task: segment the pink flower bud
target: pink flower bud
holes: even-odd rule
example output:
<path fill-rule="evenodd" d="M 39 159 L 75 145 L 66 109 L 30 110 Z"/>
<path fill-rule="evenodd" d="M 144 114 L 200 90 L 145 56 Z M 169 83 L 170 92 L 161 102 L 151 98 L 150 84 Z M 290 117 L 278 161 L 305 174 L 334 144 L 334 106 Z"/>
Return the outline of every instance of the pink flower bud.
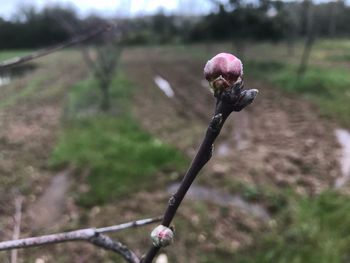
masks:
<path fill-rule="evenodd" d="M 169 245 L 173 242 L 174 234 L 172 230 L 172 229 L 169 228 L 162 225 L 158 225 L 151 233 L 151 237 L 153 245 L 157 247 L 164 247 Z"/>
<path fill-rule="evenodd" d="M 219 53 L 207 62 L 204 68 L 204 73 L 205 77 L 209 82 L 214 91 L 217 90 L 222 90 L 231 87 L 243 74 L 243 66 L 241 60 L 231 54 L 227 53 Z"/>

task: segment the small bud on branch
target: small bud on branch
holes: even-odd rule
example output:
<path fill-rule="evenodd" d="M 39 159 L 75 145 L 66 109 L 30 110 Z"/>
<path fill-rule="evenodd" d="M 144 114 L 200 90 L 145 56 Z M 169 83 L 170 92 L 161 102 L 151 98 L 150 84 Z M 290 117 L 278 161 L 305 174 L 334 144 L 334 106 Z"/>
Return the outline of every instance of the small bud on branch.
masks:
<path fill-rule="evenodd" d="M 172 229 L 162 225 L 158 225 L 151 233 L 151 237 L 153 245 L 157 247 L 164 247 L 169 245 L 173 242 L 174 234 L 173 230 Z"/>
<path fill-rule="evenodd" d="M 223 90 L 231 87 L 237 81 L 239 77 L 242 77 L 243 73 L 243 67 L 242 62 L 238 58 L 231 54 L 227 53 L 220 53 L 209 60 L 206 64 L 204 68 L 204 72 L 205 78 L 209 81 L 210 85 L 215 92 L 218 90 Z"/>
<path fill-rule="evenodd" d="M 253 102 L 258 92 L 257 89 L 243 90 L 244 84 L 242 79 L 243 73 L 243 69 L 242 62 L 233 55 L 226 53 L 220 53 L 207 62 L 204 69 L 204 74 L 213 89 L 216 100 L 214 116 L 210 122 L 207 131 L 198 151 L 175 194 L 171 197 L 164 215 L 161 225 L 154 229 L 151 234 L 153 245 L 145 256 L 141 261 L 143 263 L 151 263 L 159 250 L 163 245 L 161 243 L 170 244 L 173 238 L 173 234 L 168 227 L 173 219 L 186 194 L 199 172 L 210 159 L 212 155 L 213 144 L 220 132 L 226 120 L 233 111 L 238 112 Z M 171 238 L 167 237 L 163 242 L 163 233 L 167 235 L 171 235 Z"/>

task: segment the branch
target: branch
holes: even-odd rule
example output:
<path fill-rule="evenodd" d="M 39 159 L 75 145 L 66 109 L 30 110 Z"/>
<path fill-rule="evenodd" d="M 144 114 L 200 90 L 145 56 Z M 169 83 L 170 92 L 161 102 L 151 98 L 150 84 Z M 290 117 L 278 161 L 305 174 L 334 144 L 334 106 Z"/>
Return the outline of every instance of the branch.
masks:
<path fill-rule="evenodd" d="M 24 197 L 20 196 L 15 199 L 15 207 L 14 226 L 13 239 L 18 239 L 20 235 L 21 222 L 22 212 L 22 208 L 23 198 Z M 12 250 L 11 253 L 11 263 L 17 263 L 17 250 Z"/>
<path fill-rule="evenodd" d="M 70 23 L 61 15 L 57 13 L 57 14 L 54 15 L 54 18 L 70 35 L 77 35 L 77 25 L 74 25 Z M 83 58 L 86 64 L 90 66 L 92 69 L 94 66 L 94 61 L 91 57 L 87 48 L 82 45 L 80 45 L 83 55 Z"/>
<path fill-rule="evenodd" d="M 117 225 L 106 227 L 94 229 L 98 233 L 116 232 L 129 228 L 137 227 L 146 225 L 158 222 L 162 220 L 162 217 L 154 217 L 156 218 L 140 219 L 142 220 L 133 221 Z"/>
<path fill-rule="evenodd" d="M 31 53 L 31 54 L 20 57 L 16 57 L 0 62 L 0 70 L 15 66 L 22 63 L 27 62 L 34 59 L 45 56 L 60 50 L 77 44 L 86 41 L 99 35 L 111 29 L 111 25 L 108 25 L 88 34 L 72 38 L 72 39 L 52 47 L 42 49 L 38 51 Z"/>
<path fill-rule="evenodd" d="M 169 226 L 184 198 L 188 190 L 197 176 L 199 172 L 212 157 L 213 145 L 214 142 L 220 133 L 224 123 L 230 114 L 234 111 L 240 111 L 249 104 L 252 103 L 258 92 L 257 90 L 243 90 L 243 80 L 239 79 L 231 88 L 223 91 L 216 90 L 214 94 L 217 100 L 214 115 L 208 126 L 205 136 L 194 159 L 193 160 L 178 189 L 176 193 L 169 199 L 168 206 L 165 212 L 161 225 L 169 228 Z M 161 247 L 154 243 L 146 255 L 142 260 L 142 263 L 151 263 Z"/>
<path fill-rule="evenodd" d="M 109 237 L 105 235 L 101 234 L 99 234 L 89 239 L 91 243 L 104 249 L 113 251 L 121 255 L 127 262 L 134 263 L 138 263 L 141 261 L 140 260 L 136 254 L 126 246 L 120 242 L 116 241 L 114 241 Z"/>
<path fill-rule="evenodd" d="M 100 228 L 90 228 L 55 234 L 47 235 L 40 236 L 8 241 L 0 242 L 0 251 L 5 250 L 21 248 L 25 248 L 43 245 L 66 242 L 73 241 L 86 241 L 103 248 L 109 250 L 116 252 L 122 256 L 127 261 L 133 263 L 139 263 L 139 260 L 135 253 L 127 247 L 118 241 L 114 241 L 107 236 L 103 235 L 103 233 L 112 232 L 116 232 L 125 229 L 135 227 L 142 226 L 161 221 L 161 217 L 157 217 L 155 218 L 151 218 L 128 222 L 123 224 Z"/>

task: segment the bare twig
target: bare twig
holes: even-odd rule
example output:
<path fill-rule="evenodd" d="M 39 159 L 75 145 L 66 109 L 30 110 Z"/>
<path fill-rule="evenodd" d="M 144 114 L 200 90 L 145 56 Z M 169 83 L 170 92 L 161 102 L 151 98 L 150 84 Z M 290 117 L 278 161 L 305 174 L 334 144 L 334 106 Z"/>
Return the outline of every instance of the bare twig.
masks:
<path fill-rule="evenodd" d="M 78 34 L 78 27 L 76 24 L 72 24 L 66 21 L 66 19 L 59 14 L 55 14 L 54 18 L 67 32 L 68 33 L 73 36 Z M 91 67 L 92 68 L 94 68 L 95 64 L 95 63 L 92 57 L 90 56 L 88 48 L 83 45 L 82 46 L 80 42 L 77 46 L 81 49 L 85 63 Z"/>
<path fill-rule="evenodd" d="M 313 45 L 315 41 L 315 33 L 314 16 L 314 12 L 313 1 L 311 0 L 305 0 L 304 2 L 306 10 L 306 37 L 303 51 L 297 73 L 298 81 L 302 78 L 307 70 L 308 66 L 308 62 L 310 57 Z"/>
<path fill-rule="evenodd" d="M 113 251 L 123 256 L 126 261 L 132 263 L 139 263 L 140 261 L 139 257 L 131 250 L 123 244 L 117 241 L 113 241 L 110 237 L 107 236 L 102 234 L 97 234 L 88 241 L 95 245 L 104 248 L 104 249 Z"/>
<path fill-rule="evenodd" d="M 113 226 L 105 227 L 101 228 L 97 228 L 95 231 L 98 233 L 116 232 L 129 228 L 147 225 L 148 224 L 150 224 L 161 221 L 162 219 L 162 217 L 154 217 L 156 218 L 140 219 L 142 220 L 133 221 L 117 225 Z"/>
<path fill-rule="evenodd" d="M 22 239 L 0 242 L 0 251 L 5 250 L 20 248 L 25 248 L 43 245 L 66 242 L 73 241 L 86 241 L 103 248 L 109 250 L 116 252 L 122 256 L 126 261 L 133 263 L 138 263 L 139 260 L 135 253 L 127 247 L 118 241 L 114 241 L 107 236 L 103 235 L 103 233 L 112 232 L 116 232 L 124 229 L 141 226 L 161 221 L 161 217 L 157 217 L 155 218 L 151 218 L 128 222 L 123 224 L 100 228 L 90 228 L 55 234 L 41 236 L 35 237 L 31 237 Z"/>
<path fill-rule="evenodd" d="M 67 41 L 55 46 L 47 48 L 42 49 L 32 53 L 31 54 L 20 57 L 16 57 L 0 62 L 0 70 L 8 68 L 37 58 L 42 57 L 60 50 L 77 44 L 86 41 L 99 35 L 108 30 L 112 27 L 108 25 L 88 34 L 72 38 L 71 40 Z"/>
<path fill-rule="evenodd" d="M 214 115 L 210 122 L 204 138 L 195 157 L 192 162 L 179 187 L 176 193 L 169 199 L 168 206 L 165 212 L 161 225 L 162 225 L 168 228 L 188 190 L 197 176 L 199 172 L 212 157 L 213 144 L 219 134 L 224 123 L 230 114 L 234 111 L 239 111 L 241 110 L 252 102 L 257 94 L 258 90 L 243 90 L 243 81 L 239 80 L 234 84 L 232 88 L 215 94 L 217 100 Z M 142 263 L 151 263 L 161 247 L 153 245 L 142 260 Z"/>
<path fill-rule="evenodd" d="M 15 199 L 15 209 L 14 222 L 14 226 L 13 239 L 15 240 L 19 238 L 20 234 L 21 221 L 22 213 L 22 208 L 23 198 L 24 197 L 20 196 Z M 15 249 L 11 251 L 11 263 L 17 263 L 17 250 Z"/>

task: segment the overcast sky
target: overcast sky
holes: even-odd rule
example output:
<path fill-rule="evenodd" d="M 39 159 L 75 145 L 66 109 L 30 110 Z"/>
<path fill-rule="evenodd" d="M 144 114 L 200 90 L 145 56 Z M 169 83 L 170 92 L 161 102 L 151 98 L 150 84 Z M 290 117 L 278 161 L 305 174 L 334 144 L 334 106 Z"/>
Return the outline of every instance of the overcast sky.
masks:
<path fill-rule="evenodd" d="M 65 6 L 73 6 L 82 17 L 92 13 L 96 13 L 102 15 L 112 17 L 117 15 L 115 14 L 126 16 L 132 16 L 150 14 L 155 12 L 161 8 L 166 12 L 170 13 L 173 12 L 178 12 L 185 15 L 202 14 L 207 13 L 212 10 L 214 5 L 212 0 L 0 0 L 0 17 L 7 19 L 12 18 L 21 6 L 34 6 L 38 8 L 41 8 L 47 5 L 52 5 L 59 4 Z M 314 0 L 315 3 L 333 1 L 331 0 Z M 215 0 L 222 2 L 226 2 L 229 0 Z M 350 0 L 346 0 L 346 3 L 349 4 Z M 254 2 L 258 0 L 246 0 Z M 292 0 L 283 0 L 286 1 L 294 1 Z"/>
<path fill-rule="evenodd" d="M 68 5 L 75 7 L 78 12 L 83 16 L 93 12 L 108 16 L 114 15 L 117 13 L 125 15 L 137 15 L 148 14 L 156 11 L 161 8 L 168 12 L 171 12 L 180 8 L 184 12 L 193 14 L 206 13 L 212 8 L 212 3 L 208 0 L 0 0 L 0 16 L 8 19 L 12 17 L 21 6 L 36 6 L 37 8 L 41 8 L 46 5 L 51 5 L 55 4 Z"/>

